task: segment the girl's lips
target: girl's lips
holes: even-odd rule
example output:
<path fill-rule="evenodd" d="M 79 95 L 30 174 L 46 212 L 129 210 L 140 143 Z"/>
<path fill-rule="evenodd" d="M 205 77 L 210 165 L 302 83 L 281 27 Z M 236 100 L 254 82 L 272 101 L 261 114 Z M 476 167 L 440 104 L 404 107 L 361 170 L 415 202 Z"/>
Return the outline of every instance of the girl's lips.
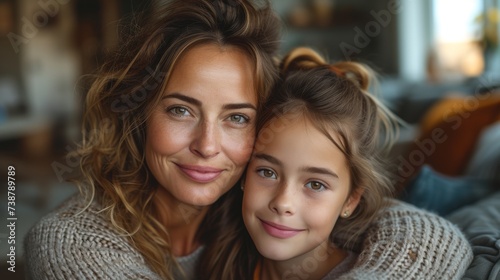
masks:
<path fill-rule="evenodd" d="M 265 231 L 270 235 L 277 238 L 284 239 L 292 237 L 305 230 L 291 228 L 270 222 L 259 219 Z"/>
<path fill-rule="evenodd" d="M 223 171 L 222 169 L 213 168 L 211 167 L 191 165 L 181 165 L 177 164 L 177 165 L 181 171 L 191 179 L 194 181 L 201 183 L 207 183 L 215 180 Z"/>

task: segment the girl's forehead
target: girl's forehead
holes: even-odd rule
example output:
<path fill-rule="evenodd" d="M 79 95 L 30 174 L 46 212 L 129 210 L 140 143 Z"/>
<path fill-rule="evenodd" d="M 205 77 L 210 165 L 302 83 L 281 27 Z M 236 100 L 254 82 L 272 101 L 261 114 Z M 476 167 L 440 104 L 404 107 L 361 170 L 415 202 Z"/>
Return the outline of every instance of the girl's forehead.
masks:
<path fill-rule="evenodd" d="M 255 145 L 255 151 L 262 150 L 266 144 L 270 144 L 271 142 L 279 140 L 284 142 L 289 141 L 294 141 L 293 137 L 288 138 L 278 137 L 277 136 L 284 133 L 292 126 L 302 125 L 301 129 L 295 131 L 295 135 L 297 135 L 314 132 L 320 134 L 330 140 L 329 146 L 333 146 L 337 149 L 340 149 L 343 153 L 345 150 L 345 141 L 339 132 L 341 124 L 334 124 L 333 122 L 312 117 L 312 115 L 305 112 L 296 110 L 289 113 L 277 114 L 271 118 L 263 125 L 258 134 Z"/>
<path fill-rule="evenodd" d="M 275 158 L 274 162 L 280 162 L 279 166 L 290 172 L 308 172 L 306 170 L 330 170 L 345 182 L 349 179 L 349 167 L 347 158 L 341 148 L 335 143 L 339 141 L 338 135 L 334 132 L 327 134 L 312 123 L 312 120 L 306 117 L 287 119 L 285 115 L 283 119 L 276 119 L 261 131 L 257 140 L 254 151 L 254 158 Z"/>

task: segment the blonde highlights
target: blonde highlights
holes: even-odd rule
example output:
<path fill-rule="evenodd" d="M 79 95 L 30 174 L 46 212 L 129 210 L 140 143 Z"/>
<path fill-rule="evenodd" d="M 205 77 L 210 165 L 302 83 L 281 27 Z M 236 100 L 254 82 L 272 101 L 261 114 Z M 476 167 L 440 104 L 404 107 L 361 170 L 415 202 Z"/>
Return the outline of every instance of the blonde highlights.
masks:
<path fill-rule="evenodd" d="M 177 265 L 171 251 L 168 231 L 158 220 L 153 200 L 158 184 L 148 169 L 144 154 L 146 135 L 145 123 L 160 100 L 173 68 L 181 56 L 195 46 L 203 44 L 212 44 L 222 47 L 234 47 L 243 51 L 255 62 L 254 71 L 259 105 L 265 100 L 278 74 L 274 60 L 278 45 L 280 22 L 268 4 L 258 6 L 247 0 L 174 0 L 157 9 L 149 16 L 146 24 L 130 32 L 132 36 L 124 39 L 121 49 L 106 63 L 101 68 L 85 97 L 83 120 L 83 142 L 77 153 L 81 156 L 80 165 L 82 175 L 78 184 L 89 204 L 95 201 L 102 206 L 101 214 L 106 216 L 113 225 L 142 255 L 149 267 L 163 279 L 172 279 L 172 268 Z M 225 226 L 232 228 L 238 227 L 238 218 L 232 214 L 234 196 L 230 191 L 211 207 L 207 216 L 198 233 L 198 237 L 205 245 L 204 261 L 199 267 L 204 271 L 223 271 L 224 256 L 217 252 L 226 244 Z M 106 128 L 101 127 L 106 122 Z"/>

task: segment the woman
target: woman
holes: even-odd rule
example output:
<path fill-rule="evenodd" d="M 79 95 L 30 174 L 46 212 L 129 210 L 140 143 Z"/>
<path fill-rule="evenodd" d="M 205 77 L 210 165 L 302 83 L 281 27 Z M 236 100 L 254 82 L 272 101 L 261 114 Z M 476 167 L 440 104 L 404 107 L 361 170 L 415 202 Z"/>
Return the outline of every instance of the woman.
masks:
<path fill-rule="evenodd" d="M 156 12 L 138 34 L 125 44 L 115 57 L 102 68 L 86 97 L 84 115 L 84 141 L 80 150 L 82 178 L 79 185 L 86 196 L 74 198 L 36 225 L 26 239 L 28 268 L 34 278 L 136 278 L 179 279 L 182 275 L 177 263 L 182 265 L 186 278 L 194 278 L 194 259 L 206 254 L 210 262 L 202 267 L 201 271 L 215 271 L 222 268 L 227 257 L 215 254 L 225 245 L 227 225 L 231 225 L 232 212 L 225 205 L 231 196 L 223 196 L 239 179 L 251 154 L 255 135 L 255 118 L 278 73 L 274 63 L 279 37 L 279 21 L 268 5 L 260 7 L 248 1 L 196 0 L 174 0 Z"/>
<path fill-rule="evenodd" d="M 255 119 L 277 75 L 277 70 L 273 62 L 277 49 L 279 21 L 268 5 L 260 7 L 247 0 L 173 0 L 150 16 L 150 22 L 139 30 L 101 70 L 86 97 L 84 115 L 84 140 L 80 149 L 82 177 L 79 182 L 83 195 L 74 197 L 39 222 L 30 232 L 26 239 L 27 270 L 33 279 L 84 279 L 88 278 L 135 279 L 186 279 L 213 278 L 220 274 L 225 279 L 239 279 L 228 263 L 244 261 L 233 252 L 221 250 L 237 238 L 240 214 L 235 208 L 241 208 L 237 187 L 233 188 L 241 175 L 250 156 L 255 136 Z M 377 231 L 368 238 L 378 239 Z"/>

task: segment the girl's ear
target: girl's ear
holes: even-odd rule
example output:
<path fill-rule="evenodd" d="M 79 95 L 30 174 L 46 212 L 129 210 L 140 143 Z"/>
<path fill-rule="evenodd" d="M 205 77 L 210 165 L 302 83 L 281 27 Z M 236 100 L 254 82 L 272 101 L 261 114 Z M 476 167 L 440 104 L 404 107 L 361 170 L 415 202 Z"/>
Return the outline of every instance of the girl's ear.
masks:
<path fill-rule="evenodd" d="M 361 187 L 357 187 L 351 194 L 347 200 L 344 204 L 341 215 L 344 219 L 350 216 L 354 211 L 358 205 L 365 190 Z"/>

